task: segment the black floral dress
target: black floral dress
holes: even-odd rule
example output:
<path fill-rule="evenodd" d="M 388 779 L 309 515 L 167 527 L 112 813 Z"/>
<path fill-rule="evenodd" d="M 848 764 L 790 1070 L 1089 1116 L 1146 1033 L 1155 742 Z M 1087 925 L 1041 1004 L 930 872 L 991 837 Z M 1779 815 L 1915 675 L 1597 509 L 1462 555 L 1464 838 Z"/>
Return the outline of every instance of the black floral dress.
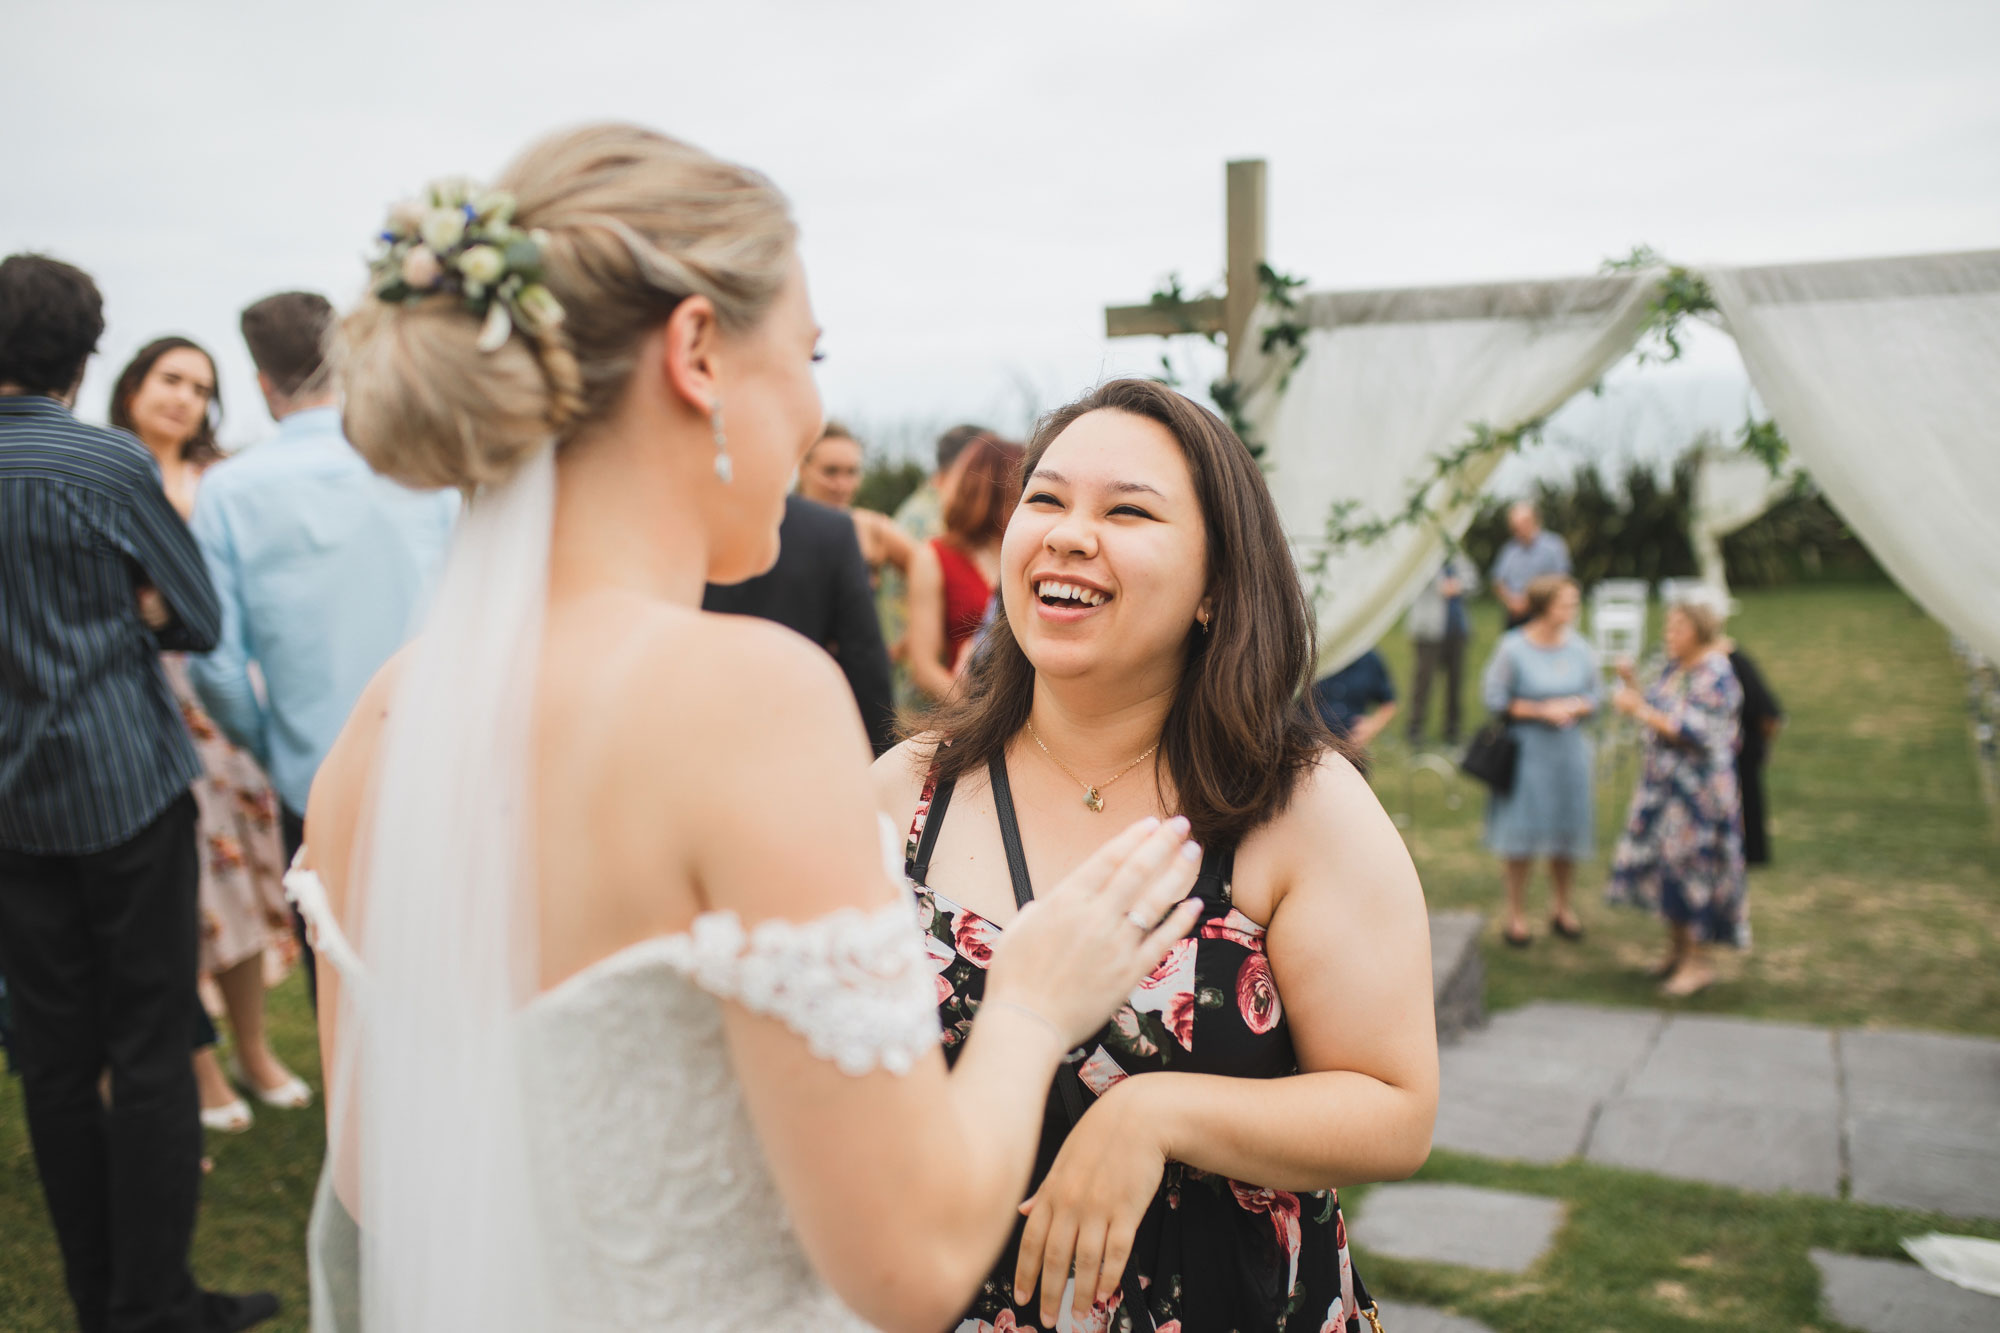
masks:
<path fill-rule="evenodd" d="M 1336 1191 L 1300 1194 L 1252 1186 L 1171 1161 L 1135 1236 L 1125 1283 L 1076 1330 L 1085 1333 L 1368 1333 L 1370 1303 L 1353 1272 Z M 1069 1057 L 1088 1102 L 1128 1076 L 1164 1069 L 1247 1078 L 1276 1078 L 1298 1073 L 1297 1059 L 1265 949 L 1265 930 L 1231 905 L 1228 876 L 1234 852 L 1213 849 L 1195 892 L 1205 899 L 1198 926 L 1137 989 L 1104 1029 Z M 934 970 L 947 1059 L 955 1059 L 982 999 L 985 973 L 1001 928 L 925 885 L 929 852 L 951 794 L 932 779 L 922 793 L 906 844 L 906 865 Z M 1011 1286 L 1024 1221 L 1017 1223 L 1008 1245 L 953 1333 L 1040 1333 L 1038 1308 L 1013 1304 Z M 1062 1097 L 1052 1088 L 1030 1191 L 1041 1188 L 1073 1120 Z M 995 784 L 995 800 L 1012 813 L 1003 778 Z"/>

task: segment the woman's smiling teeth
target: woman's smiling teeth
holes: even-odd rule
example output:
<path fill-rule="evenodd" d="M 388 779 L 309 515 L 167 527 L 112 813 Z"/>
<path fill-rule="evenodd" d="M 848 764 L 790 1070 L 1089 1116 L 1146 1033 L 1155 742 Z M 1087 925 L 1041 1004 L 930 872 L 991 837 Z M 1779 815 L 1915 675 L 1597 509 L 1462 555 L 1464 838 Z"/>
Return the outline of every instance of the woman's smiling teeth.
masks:
<path fill-rule="evenodd" d="M 1107 594 L 1088 588 L 1052 580 L 1042 580 L 1036 584 L 1037 595 L 1046 602 L 1071 602 L 1086 606 L 1099 606 L 1109 599 Z"/>

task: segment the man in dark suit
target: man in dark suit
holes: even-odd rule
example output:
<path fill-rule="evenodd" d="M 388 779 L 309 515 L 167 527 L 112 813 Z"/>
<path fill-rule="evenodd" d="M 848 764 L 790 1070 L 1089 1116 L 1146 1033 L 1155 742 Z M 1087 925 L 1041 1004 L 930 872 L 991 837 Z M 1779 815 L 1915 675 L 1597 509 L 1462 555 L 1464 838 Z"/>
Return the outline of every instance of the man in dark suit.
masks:
<path fill-rule="evenodd" d="M 868 568 L 861 552 L 851 516 L 795 495 L 787 497 L 779 557 L 771 570 L 737 585 L 708 585 L 703 602 L 704 610 L 757 616 L 783 624 L 819 644 L 834 656 L 847 678 L 873 749 L 879 755 L 896 743 L 888 658 L 876 615 Z"/>

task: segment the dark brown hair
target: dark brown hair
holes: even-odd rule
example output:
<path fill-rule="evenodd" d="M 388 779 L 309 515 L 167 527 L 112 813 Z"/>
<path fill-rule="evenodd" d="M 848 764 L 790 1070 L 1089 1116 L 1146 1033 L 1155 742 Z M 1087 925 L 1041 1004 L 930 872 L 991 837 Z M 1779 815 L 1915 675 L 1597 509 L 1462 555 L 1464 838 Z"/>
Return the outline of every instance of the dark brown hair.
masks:
<path fill-rule="evenodd" d="M 10 382 L 32 395 L 65 395 L 75 387 L 105 328 L 101 295 L 90 276 L 76 267 L 43 255 L 17 254 L 0 261 L 0 381 Z"/>
<path fill-rule="evenodd" d="M 946 537 L 970 552 L 1000 539 L 1019 497 L 1024 453 L 1022 446 L 981 434 L 966 446 L 960 459 L 957 479 L 941 517 Z"/>
<path fill-rule="evenodd" d="M 1563 588 L 1575 589 L 1580 587 L 1572 576 L 1560 573 L 1547 573 L 1531 579 L 1523 591 L 1528 619 L 1538 619 L 1546 614 Z"/>
<path fill-rule="evenodd" d="M 292 398 L 320 377 L 327 359 L 327 340 L 334 321 L 334 309 L 325 297 L 312 292 L 290 291 L 266 297 L 245 308 L 240 318 L 241 331 L 257 369 L 271 380 L 273 388 L 283 397 Z"/>
<path fill-rule="evenodd" d="M 108 415 L 110 425 L 138 434 L 130 409 L 132 400 L 157 362 L 168 352 L 183 349 L 197 351 L 208 361 L 212 378 L 216 375 L 214 359 L 203 347 L 186 337 L 172 335 L 156 339 L 141 348 L 120 374 L 111 393 Z M 182 447 L 182 460 L 204 467 L 224 456 L 215 437 L 222 419 L 222 404 L 218 378 L 200 423 L 193 435 Z"/>
<path fill-rule="evenodd" d="M 1107 383 L 1040 420 L 1026 452 L 1022 472 L 1030 475 L 1057 436 L 1092 411 L 1119 411 L 1160 423 L 1174 436 L 1184 453 L 1207 532 L 1207 591 L 1214 610 L 1206 634 L 1190 624 L 1181 679 L 1164 722 L 1153 774 L 1163 793 L 1169 791 L 1199 840 L 1236 842 L 1284 810 L 1302 778 L 1329 749 L 1354 759 L 1355 747 L 1332 736 L 1314 710 L 1301 702 L 1316 660 L 1312 614 L 1275 507 L 1258 466 L 1238 437 L 1216 415 L 1154 381 L 1127 379 Z M 991 755 L 1003 754 L 1028 721 L 1036 674 L 1011 631 L 1004 601 L 967 669 L 961 690 L 921 722 L 922 729 L 950 739 L 934 758 L 940 779 L 982 772 Z"/>

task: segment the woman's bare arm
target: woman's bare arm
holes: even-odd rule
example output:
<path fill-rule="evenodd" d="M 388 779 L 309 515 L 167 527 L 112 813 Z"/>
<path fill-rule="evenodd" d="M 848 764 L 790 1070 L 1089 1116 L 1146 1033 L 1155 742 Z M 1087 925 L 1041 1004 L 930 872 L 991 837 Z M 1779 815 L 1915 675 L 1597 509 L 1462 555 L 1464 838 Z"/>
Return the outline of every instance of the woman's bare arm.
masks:
<path fill-rule="evenodd" d="M 916 549 L 909 569 L 909 612 L 907 624 L 908 660 L 912 678 L 917 687 L 934 699 L 942 699 L 952 690 L 955 680 L 954 667 L 944 662 L 946 638 L 944 630 L 945 602 L 942 567 L 934 547 L 926 543 Z"/>

